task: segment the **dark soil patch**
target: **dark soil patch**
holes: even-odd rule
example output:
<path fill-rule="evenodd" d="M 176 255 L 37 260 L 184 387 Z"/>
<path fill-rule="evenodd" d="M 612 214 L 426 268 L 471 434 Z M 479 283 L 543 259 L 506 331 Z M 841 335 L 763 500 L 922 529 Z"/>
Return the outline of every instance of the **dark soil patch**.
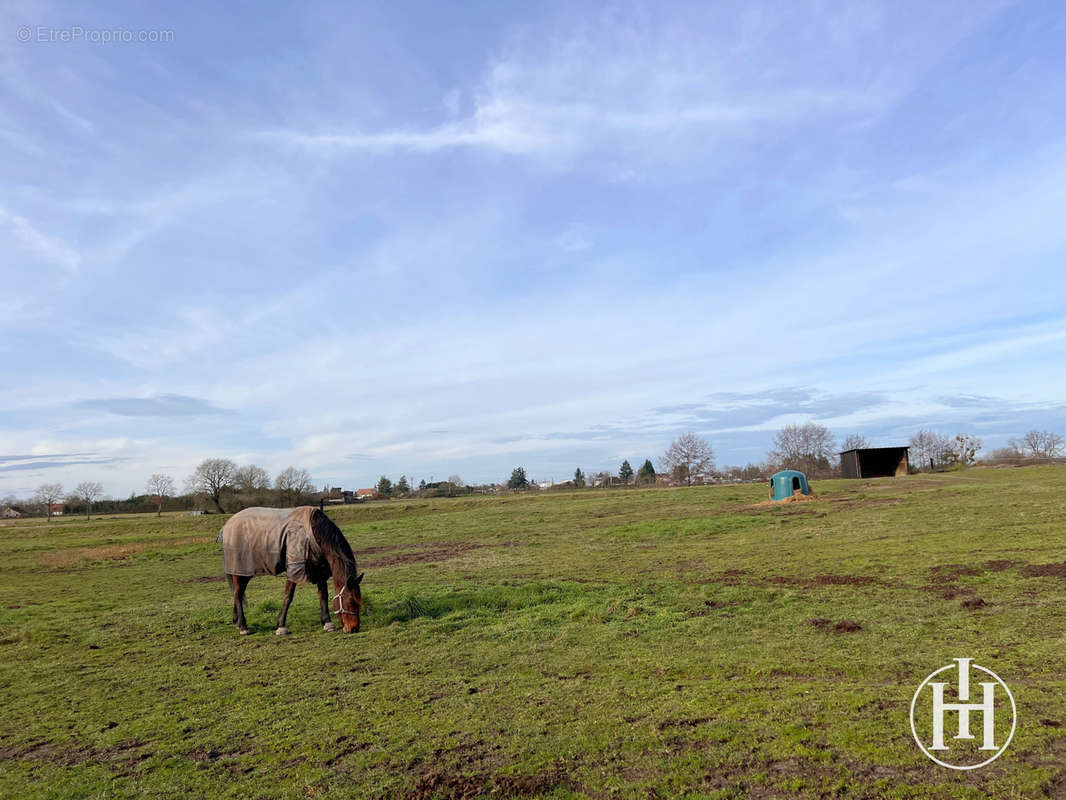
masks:
<path fill-rule="evenodd" d="M 748 574 L 746 570 L 740 569 L 730 569 L 722 573 L 720 580 L 721 583 L 729 585 L 736 585 L 746 582 L 742 579 Z"/>
<path fill-rule="evenodd" d="M 976 576 L 982 574 L 982 568 L 970 565 L 956 564 L 937 565 L 930 569 L 931 580 L 935 582 L 948 582 L 964 576 Z"/>
<path fill-rule="evenodd" d="M 1021 561 L 1005 560 L 992 560 L 984 562 L 983 566 L 986 571 L 1003 571 L 1018 565 Z"/>
<path fill-rule="evenodd" d="M 422 775 L 416 781 L 414 785 L 400 796 L 406 800 L 438 800 L 443 797 L 452 800 L 471 800 L 486 796 L 510 798 L 519 797 L 528 797 L 545 794 L 559 787 L 571 788 L 574 782 L 561 770 L 555 769 L 530 775 L 502 775 L 498 773 L 466 774 L 457 774 L 442 770 L 435 770 Z"/>
<path fill-rule="evenodd" d="M 1032 564 L 1022 568 L 1021 573 L 1027 577 L 1051 577 L 1066 578 L 1066 562 L 1059 563 L 1039 564 Z"/>
<path fill-rule="evenodd" d="M 106 748 L 94 748 L 88 747 L 68 749 L 49 742 L 38 742 L 23 748 L 9 747 L 0 748 L 0 761 L 32 761 L 45 762 L 60 766 L 72 766 L 90 763 L 117 763 L 134 764 L 149 757 L 151 753 L 139 750 L 144 744 L 137 740 L 128 740 Z"/>
<path fill-rule="evenodd" d="M 736 604 L 712 600 L 706 600 L 701 607 L 692 610 L 687 613 L 688 618 L 703 617 L 710 616 L 713 611 L 731 606 Z"/>
<path fill-rule="evenodd" d="M 963 600 L 961 604 L 963 608 L 970 610 L 975 610 L 979 608 L 985 607 L 988 605 L 981 597 L 972 597 Z"/>
<path fill-rule="evenodd" d="M 941 583 L 936 583 L 919 586 L 920 590 L 936 594 L 944 600 L 951 600 L 961 596 L 969 596 L 975 593 L 974 589 L 967 587 L 961 587 L 955 584 Z"/>
<path fill-rule="evenodd" d="M 693 728 L 706 723 L 713 721 L 713 717 L 699 717 L 701 718 L 683 719 L 669 719 L 661 721 L 656 725 L 657 730 L 662 731 L 671 728 Z"/>
<path fill-rule="evenodd" d="M 848 633 L 857 632 L 862 630 L 862 626 L 853 620 L 843 619 L 834 624 L 828 618 L 813 618 L 808 620 L 808 623 L 820 630 L 827 633 Z"/>
<path fill-rule="evenodd" d="M 399 544 L 372 546 L 352 551 L 356 557 L 384 552 L 389 552 L 402 549 L 425 546 L 419 543 L 405 543 Z"/>

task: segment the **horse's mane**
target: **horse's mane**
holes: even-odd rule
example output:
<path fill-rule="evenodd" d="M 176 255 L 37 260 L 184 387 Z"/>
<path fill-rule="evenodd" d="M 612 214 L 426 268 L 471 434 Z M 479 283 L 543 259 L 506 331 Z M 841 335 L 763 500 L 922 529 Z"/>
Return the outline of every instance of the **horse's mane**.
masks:
<path fill-rule="evenodd" d="M 346 568 L 348 577 L 353 578 L 356 574 L 356 563 L 352 549 L 338 526 L 322 511 L 315 509 L 311 515 L 311 522 L 312 532 L 327 558 L 331 560 L 335 558 Z"/>

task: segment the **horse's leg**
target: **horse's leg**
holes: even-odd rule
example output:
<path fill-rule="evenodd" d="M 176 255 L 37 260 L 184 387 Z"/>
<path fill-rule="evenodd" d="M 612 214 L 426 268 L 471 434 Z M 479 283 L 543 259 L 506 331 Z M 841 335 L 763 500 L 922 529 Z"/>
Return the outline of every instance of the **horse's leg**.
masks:
<path fill-rule="evenodd" d="M 233 575 L 232 579 L 234 591 L 234 605 L 237 625 L 240 635 L 247 635 L 249 632 L 245 618 L 244 607 L 245 590 L 251 576 L 241 576 Z"/>
<path fill-rule="evenodd" d="M 276 630 L 276 635 L 280 636 L 289 634 L 289 632 L 286 626 L 286 619 L 288 610 L 293 598 L 296 585 L 296 583 L 290 580 L 286 580 L 282 607 L 278 620 L 278 626 Z"/>
<path fill-rule="evenodd" d="M 230 584 L 233 594 L 232 623 L 236 624 L 238 621 L 237 587 L 236 576 L 227 574 L 227 579 Z"/>
<path fill-rule="evenodd" d="M 331 620 L 330 611 L 330 606 L 328 590 L 326 581 L 319 581 L 317 585 L 320 604 L 320 620 L 323 624 L 323 629 L 327 631 L 335 631 L 336 627 Z"/>

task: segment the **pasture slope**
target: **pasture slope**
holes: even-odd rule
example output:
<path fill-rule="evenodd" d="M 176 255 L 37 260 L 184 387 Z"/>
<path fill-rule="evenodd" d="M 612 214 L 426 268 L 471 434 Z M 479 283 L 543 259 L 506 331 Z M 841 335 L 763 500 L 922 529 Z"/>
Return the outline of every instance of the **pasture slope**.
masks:
<path fill-rule="evenodd" d="M 0 797 L 558 798 L 1042 798 L 1066 794 L 1066 468 L 982 470 L 885 480 L 817 482 L 818 501 L 767 509 L 763 485 L 401 501 L 332 510 L 366 570 L 364 631 L 352 636 L 320 631 L 313 589 L 298 589 L 285 639 L 272 635 L 282 586 L 278 579 L 256 578 L 249 587 L 250 637 L 237 637 L 214 538 L 223 518 L 177 516 L 17 521 L 0 527 L 0 687 Z M 1007 680 L 1018 703 L 1018 729 L 1010 749 L 990 766 L 967 774 L 934 766 L 914 746 L 907 723 L 910 698 L 925 674 L 959 656 L 971 656 Z"/>

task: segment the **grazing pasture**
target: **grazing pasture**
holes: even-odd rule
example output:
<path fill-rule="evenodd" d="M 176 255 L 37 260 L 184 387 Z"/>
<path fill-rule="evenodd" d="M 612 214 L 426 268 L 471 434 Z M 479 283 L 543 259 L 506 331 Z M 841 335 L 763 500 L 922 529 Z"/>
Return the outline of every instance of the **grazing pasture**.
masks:
<path fill-rule="evenodd" d="M 18 520 L 0 525 L 0 692 L 0 797 L 349 797 L 760 798 L 782 797 L 1001 798 L 1063 797 L 1066 783 L 1066 468 L 1025 468 L 814 484 L 816 501 L 767 507 L 763 484 L 665 490 L 627 490 L 391 502 L 329 509 L 365 569 L 363 632 L 351 635 L 322 632 L 314 588 L 299 586 L 289 616 L 290 637 L 274 636 L 283 580 L 260 578 L 248 588 L 247 615 L 251 636 L 237 636 L 215 536 L 225 517 L 145 516 L 100 519 Z M 1005 679 L 1018 701 L 1018 729 L 1010 748 L 992 765 L 970 773 L 954 772 L 928 762 L 911 739 L 907 714 L 913 692 L 928 673 L 960 656 L 971 656 Z"/>

